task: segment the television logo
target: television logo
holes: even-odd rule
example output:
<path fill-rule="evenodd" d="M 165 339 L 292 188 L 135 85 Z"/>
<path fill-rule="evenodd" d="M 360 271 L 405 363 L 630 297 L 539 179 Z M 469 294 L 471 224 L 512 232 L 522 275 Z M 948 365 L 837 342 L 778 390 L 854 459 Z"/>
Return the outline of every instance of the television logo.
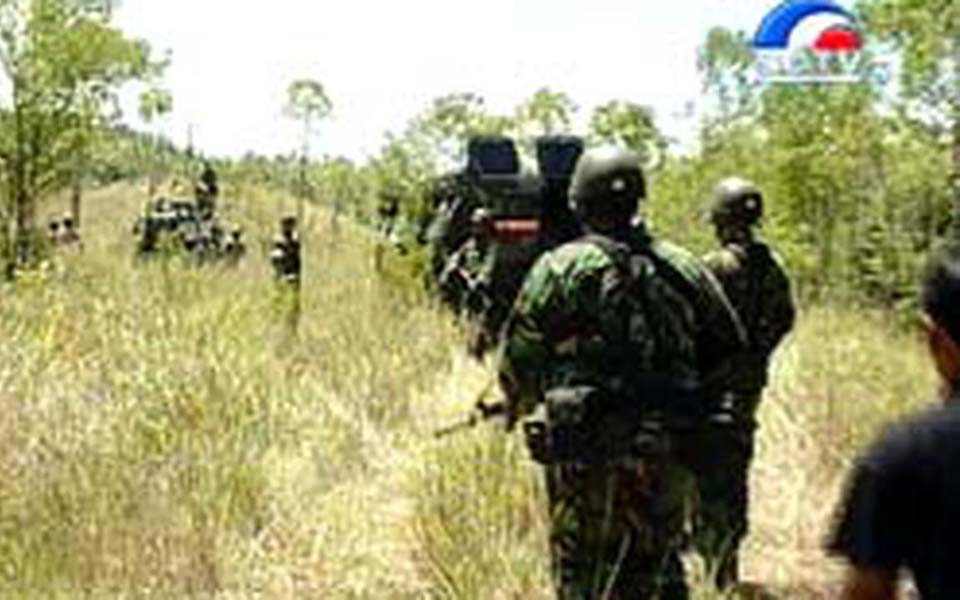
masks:
<path fill-rule="evenodd" d="M 872 59 L 864 50 L 864 40 L 853 15 L 840 5 L 830 0 L 787 0 L 772 11 L 764 18 L 751 44 L 755 52 L 758 79 L 763 83 L 789 83 L 848 84 L 867 83 L 886 84 L 889 79 L 889 65 L 883 61 Z"/>

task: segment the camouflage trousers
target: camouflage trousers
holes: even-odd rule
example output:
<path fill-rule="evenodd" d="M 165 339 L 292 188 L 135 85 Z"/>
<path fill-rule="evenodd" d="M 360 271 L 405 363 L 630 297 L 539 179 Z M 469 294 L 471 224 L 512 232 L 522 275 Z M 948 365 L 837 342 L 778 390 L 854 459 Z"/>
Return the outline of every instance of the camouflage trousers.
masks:
<path fill-rule="evenodd" d="M 547 487 L 552 519 L 550 541 L 554 583 L 560 600 L 686 600 L 688 596 L 683 566 L 679 558 L 678 547 L 683 531 L 689 476 L 674 463 L 661 457 L 602 466 L 554 465 L 546 467 Z"/>
<path fill-rule="evenodd" d="M 739 547 L 748 530 L 749 492 L 749 470 L 754 454 L 755 420 L 745 416 L 735 420 L 732 424 L 708 426 L 696 434 L 693 446 L 695 454 L 687 463 L 696 474 L 698 502 L 693 541 L 696 551 L 705 562 L 706 570 L 718 589 L 727 589 L 739 581 Z M 757 406 L 751 397 L 752 406 Z"/>

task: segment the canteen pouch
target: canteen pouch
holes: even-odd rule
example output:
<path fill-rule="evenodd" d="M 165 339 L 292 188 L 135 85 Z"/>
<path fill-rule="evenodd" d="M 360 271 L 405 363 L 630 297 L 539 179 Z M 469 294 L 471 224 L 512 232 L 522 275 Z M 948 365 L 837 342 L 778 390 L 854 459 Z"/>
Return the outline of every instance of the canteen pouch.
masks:
<path fill-rule="evenodd" d="M 573 463 L 589 464 L 603 461 L 607 452 L 600 416 L 604 413 L 604 392 L 592 386 L 570 386 L 551 389 L 544 394 L 543 404 L 523 426 L 526 442 L 532 458 L 542 464 Z"/>

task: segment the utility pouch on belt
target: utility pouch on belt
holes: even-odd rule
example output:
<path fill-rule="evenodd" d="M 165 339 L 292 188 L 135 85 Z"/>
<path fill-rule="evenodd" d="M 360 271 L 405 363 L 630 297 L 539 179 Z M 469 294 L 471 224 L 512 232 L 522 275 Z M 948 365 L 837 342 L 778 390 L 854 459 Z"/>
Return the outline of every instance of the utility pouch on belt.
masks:
<path fill-rule="evenodd" d="M 594 386 L 570 386 L 551 389 L 545 393 L 542 409 L 531 419 L 524 423 L 524 431 L 531 458 L 542 464 L 571 463 L 586 464 L 601 464 L 634 450 L 639 439 L 638 434 L 644 427 L 623 410 L 625 402 Z"/>

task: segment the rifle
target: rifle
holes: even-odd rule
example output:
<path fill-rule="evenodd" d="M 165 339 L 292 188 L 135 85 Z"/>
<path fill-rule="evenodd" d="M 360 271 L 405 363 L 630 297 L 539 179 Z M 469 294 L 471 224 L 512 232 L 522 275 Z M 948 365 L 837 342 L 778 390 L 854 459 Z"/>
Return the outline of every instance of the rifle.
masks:
<path fill-rule="evenodd" d="M 486 403 L 485 399 L 493 387 L 494 379 L 491 379 L 478 396 L 473 409 L 467 417 L 451 425 L 442 428 L 434 432 L 435 439 L 440 439 L 465 430 L 471 429 L 486 421 L 491 420 L 500 416 L 506 416 L 508 411 L 508 406 L 506 402 L 499 402 L 491 404 Z"/>

